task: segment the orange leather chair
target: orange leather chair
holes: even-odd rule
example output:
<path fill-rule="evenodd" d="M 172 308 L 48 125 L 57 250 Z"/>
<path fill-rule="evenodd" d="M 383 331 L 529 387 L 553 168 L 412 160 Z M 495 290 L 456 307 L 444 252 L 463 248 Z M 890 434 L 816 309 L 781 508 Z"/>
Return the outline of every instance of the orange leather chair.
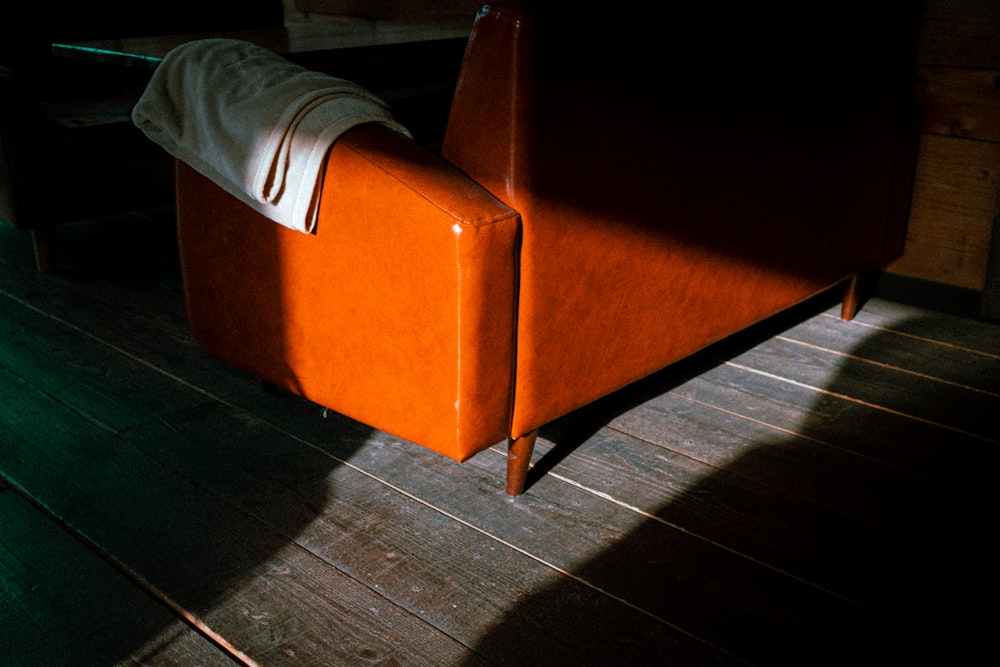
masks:
<path fill-rule="evenodd" d="M 861 274 L 901 254 L 916 136 L 910 89 L 912 18 L 862 5 L 834 9 L 794 34 L 756 5 L 721 22 L 718 6 L 659 24 L 626 10 L 610 19 L 584 9 L 548 14 L 528 3 L 496 2 L 480 11 L 465 56 L 440 157 L 381 127 L 363 126 L 341 137 L 328 156 L 318 228 L 313 235 L 291 231 L 257 215 L 183 163 L 177 166 L 179 240 L 190 323 L 207 352 L 322 405 L 461 461 L 503 440 L 510 442 L 507 493 L 521 494 L 535 435 L 539 427 L 841 282 L 850 284 L 843 316 L 854 316 Z"/>

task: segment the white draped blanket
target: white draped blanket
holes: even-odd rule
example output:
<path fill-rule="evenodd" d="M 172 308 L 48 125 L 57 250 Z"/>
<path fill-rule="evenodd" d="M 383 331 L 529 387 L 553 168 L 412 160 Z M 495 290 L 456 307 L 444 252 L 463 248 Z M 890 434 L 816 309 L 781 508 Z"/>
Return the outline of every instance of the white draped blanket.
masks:
<path fill-rule="evenodd" d="M 381 99 L 356 84 L 302 68 L 272 52 L 247 42 L 227 39 L 207 39 L 187 43 L 171 51 L 159 65 L 132 115 L 134 123 L 153 141 L 175 157 L 183 161 L 262 214 L 284 226 L 308 233 L 315 228 L 325 160 L 330 147 L 342 133 L 360 124 L 379 123 L 410 136 Z"/>

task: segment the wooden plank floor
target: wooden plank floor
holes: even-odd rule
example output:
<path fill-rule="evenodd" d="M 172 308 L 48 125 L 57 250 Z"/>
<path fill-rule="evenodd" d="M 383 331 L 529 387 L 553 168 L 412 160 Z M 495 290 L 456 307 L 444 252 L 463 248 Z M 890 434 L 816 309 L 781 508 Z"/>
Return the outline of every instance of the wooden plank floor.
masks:
<path fill-rule="evenodd" d="M 526 495 L 512 501 L 504 496 L 502 446 L 460 465 L 294 397 L 269 394 L 251 377 L 206 357 L 191 339 L 163 222 L 134 219 L 61 229 L 61 275 L 36 274 L 28 235 L 0 226 L 0 665 L 224 664 L 303 665 L 527 665 L 901 664 L 934 656 L 952 665 L 991 647 L 995 622 L 997 469 L 1000 428 L 1000 327 L 873 299 L 853 323 L 840 322 L 830 296 L 821 297 L 543 429 Z"/>

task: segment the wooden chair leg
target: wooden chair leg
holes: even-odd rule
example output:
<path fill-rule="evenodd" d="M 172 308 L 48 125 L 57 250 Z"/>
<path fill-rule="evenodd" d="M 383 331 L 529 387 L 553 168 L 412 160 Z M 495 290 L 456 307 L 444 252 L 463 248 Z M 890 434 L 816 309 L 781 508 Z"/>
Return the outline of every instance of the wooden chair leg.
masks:
<path fill-rule="evenodd" d="M 36 262 L 36 267 L 39 272 L 46 273 L 50 273 L 54 271 L 55 267 L 55 225 L 44 225 L 36 228 L 32 229 L 32 238 Z"/>
<path fill-rule="evenodd" d="M 863 300 L 865 284 L 864 275 L 860 273 L 854 275 L 849 279 L 842 303 L 841 318 L 845 321 L 849 321 L 853 319 L 859 310 Z"/>
<path fill-rule="evenodd" d="M 508 441 L 508 449 L 506 491 L 508 496 L 517 496 L 523 493 L 532 453 L 537 436 L 536 430 Z"/>

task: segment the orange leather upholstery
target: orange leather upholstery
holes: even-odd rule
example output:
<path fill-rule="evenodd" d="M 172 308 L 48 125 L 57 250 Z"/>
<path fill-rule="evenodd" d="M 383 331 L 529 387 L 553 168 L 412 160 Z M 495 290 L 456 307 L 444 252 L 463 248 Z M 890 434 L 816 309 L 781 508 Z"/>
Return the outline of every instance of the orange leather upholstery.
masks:
<path fill-rule="evenodd" d="M 379 126 L 357 128 L 341 138 L 329 156 L 318 228 L 313 236 L 287 229 L 255 213 L 183 163 L 177 168 L 179 239 L 190 320 L 197 340 L 210 353 L 316 402 L 460 460 L 507 437 L 512 400 L 519 216 L 452 166 L 409 141 Z"/>
<path fill-rule="evenodd" d="M 827 288 L 858 271 L 896 257 L 901 249 L 900 213 L 888 209 L 909 90 L 904 68 L 908 35 L 902 13 L 865 16 L 878 29 L 864 45 L 847 31 L 857 15 L 844 7 L 842 24 L 825 15 L 827 35 L 811 26 L 807 35 L 795 35 L 783 22 L 767 25 L 756 6 L 728 19 L 715 13 L 738 10 L 736 3 L 667 14 L 680 28 L 658 20 L 645 27 L 643 13 L 621 2 L 616 12 L 569 12 L 540 3 L 505 2 L 488 9 L 477 21 L 463 67 L 441 154 L 521 213 L 523 220 L 513 436 L 521 435 Z M 806 52 L 776 52 L 789 39 L 814 41 Z M 765 51 L 751 67 L 749 48 Z M 844 39 L 851 47 L 824 54 Z M 676 42 L 662 54 L 659 44 L 669 38 Z M 712 52 L 693 55 L 707 41 Z M 855 65 L 843 54 L 855 50 Z M 738 43 L 745 32 L 753 45 Z"/>
<path fill-rule="evenodd" d="M 453 102 L 441 159 L 379 127 L 361 127 L 342 137 L 329 153 L 319 230 L 310 237 L 258 218 L 201 176 L 180 164 L 177 178 L 179 231 L 190 318 L 199 341 L 210 353 L 335 410 L 460 460 L 500 441 L 532 434 L 537 428 L 798 302 L 900 254 L 912 166 L 914 112 L 908 96 L 907 33 L 883 34 L 898 23 L 880 22 L 867 41 L 856 39 L 852 58 L 820 57 L 813 72 L 774 67 L 779 50 L 771 44 L 750 78 L 738 81 L 723 69 L 688 71 L 673 61 L 651 75 L 645 62 L 656 45 L 624 39 L 610 52 L 594 36 L 601 20 L 573 26 L 574 16 L 542 15 L 530 3 L 498 2 L 483 8 L 474 27 Z"/>

